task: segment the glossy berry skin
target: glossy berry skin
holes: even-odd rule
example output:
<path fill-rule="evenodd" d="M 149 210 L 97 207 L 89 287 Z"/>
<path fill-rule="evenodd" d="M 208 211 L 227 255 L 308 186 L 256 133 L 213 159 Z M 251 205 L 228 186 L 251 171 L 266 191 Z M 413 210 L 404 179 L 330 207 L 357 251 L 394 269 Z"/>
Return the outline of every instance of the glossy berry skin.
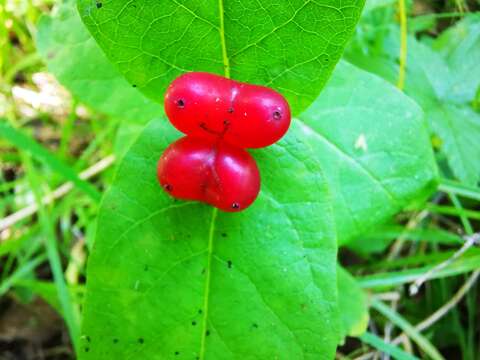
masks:
<path fill-rule="evenodd" d="M 224 211 L 231 212 L 243 210 L 253 203 L 259 192 L 260 186 L 260 175 L 255 161 L 247 151 L 221 141 L 213 142 L 209 139 L 186 136 L 171 144 L 162 155 L 158 162 L 157 171 L 157 177 L 163 189 L 175 198 L 201 201 L 212 205 Z"/>
<path fill-rule="evenodd" d="M 242 148 L 261 148 L 277 142 L 286 132 L 290 126 L 291 117 L 289 105 L 283 96 L 270 88 L 238 82 L 217 75 L 200 72 L 190 72 L 182 75 L 172 82 L 165 95 L 165 111 L 172 124 L 179 130 L 188 135 L 215 138 L 221 137 L 225 141 Z"/>

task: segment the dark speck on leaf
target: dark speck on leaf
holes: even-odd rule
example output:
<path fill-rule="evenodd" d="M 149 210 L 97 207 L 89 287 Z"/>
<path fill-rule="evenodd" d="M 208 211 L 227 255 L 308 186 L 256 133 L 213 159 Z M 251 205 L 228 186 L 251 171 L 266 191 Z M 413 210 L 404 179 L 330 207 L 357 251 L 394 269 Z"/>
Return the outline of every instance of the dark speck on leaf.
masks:
<path fill-rule="evenodd" d="M 102 8 L 103 4 L 101 2 L 97 2 L 96 5 L 96 6 L 98 9 Z"/>
<path fill-rule="evenodd" d="M 252 325 L 254 328 L 258 328 L 258 324 L 254 323 Z"/>
<path fill-rule="evenodd" d="M 204 275 L 206 271 L 206 268 L 203 268 L 201 274 Z"/>
<path fill-rule="evenodd" d="M 114 338 L 113 341 L 114 344 L 116 344 L 120 341 L 116 338 Z"/>
<path fill-rule="evenodd" d="M 179 351 L 176 351 L 175 354 L 176 355 L 178 356 L 180 354 Z"/>
<path fill-rule="evenodd" d="M 139 338 L 138 341 L 140 344 L 144 344 L 144 339 L 143 338 Z"/>
<path fill-rule="evenodd" d="M 84 350 L 86 351 L 84 352 L 89 352 L 90 348 L 88 347 L 87 346 Z"/>
<path fill-rule="evenodd" d="M 200 314 L 202 314 L 202 309 L 199 309 L 198 312 Z"/>
<path fill-rule="evenodd" d="M 132 87 L 136 88 L 138 86 L 135 84 L 133 84 Z"/>
<path fill-rule="evenodd" d="M 222 233 L 221 236 L 225 238 L 226 236 L 227 238 L 227 234 L 226 233 Z"/>
<path fill-rule="evenodd" d="M 196 321 L 192 321 L 192 325 L 195 326 L 196 325 Z"/>
<path fill-rule="evenodd" d="M 91 342 L 91 338 L 88 336 L 86 336 L 86 340 L 89 344 Z"/>
<path fill-rule="evenodd" d="M 205 335 L 208 336 L 210 335 L 210 331 L 208 330 L 207 329 Z"/>
<path fill-rule="evenodd" d="M 144 271 L 148 271 L 149 269 L 148 265 L 145 265 L 144 270 Z"/>
<path fill-rule="evenodd" d="M 228 260 L 227 263 L 228 268 L 231 268 L 232 266 L 232 261 L 230 260 Z"/>

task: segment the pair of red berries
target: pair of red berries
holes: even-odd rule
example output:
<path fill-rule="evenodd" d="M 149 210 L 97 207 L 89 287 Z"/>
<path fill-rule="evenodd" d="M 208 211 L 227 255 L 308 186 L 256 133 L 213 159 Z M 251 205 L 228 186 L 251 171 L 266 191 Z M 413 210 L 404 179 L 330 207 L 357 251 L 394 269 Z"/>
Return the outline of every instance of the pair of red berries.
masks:
<path fill-rule="evenodd" d="M 165 111 L 171 123 L 179 130 L 187 135 L 171 144 L 162 155 L 158 163 L 157 172 L 158 179 L 163 189 L 175 198 L 202 201 L 225 211 L 240 211 L 251 205 L 257 196 L 260 189 L 260 175 L 255 161 L 245 148 L 259 148 L 273 144 L 285 134 L 290 124 L 290 110 L 287 102 L 282 95 L 267 87 L 242 83 L 209 73 L 191 72 L 180 76 L 171 83 L 165 95 Z"/>

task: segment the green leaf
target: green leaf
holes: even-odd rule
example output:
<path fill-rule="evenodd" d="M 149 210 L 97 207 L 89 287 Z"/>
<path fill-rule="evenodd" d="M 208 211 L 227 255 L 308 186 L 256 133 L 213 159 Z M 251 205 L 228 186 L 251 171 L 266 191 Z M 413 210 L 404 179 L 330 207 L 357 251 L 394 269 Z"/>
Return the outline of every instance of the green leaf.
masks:
<path fill-rule="evenodd" d="M 367 13 L 376 9 L 384 7 L 389 7 L 395 4 L 396 0 L 367 0 L 365 4 L 364 14 L 365 13 Z"/>
<path fill-rule="evenodd" d="M 367 329 L 369 318 L 367 300 L 366 295 L 353 276 L 349 274 L 346 270 L 339 266 L 337 268 L 337 279 L 340 317 L 341 319 L 341 338 L 347 336 L 358 336 L 364 333 Z"/>
<path fill-rule="evenodd" d="M 480 179 L 480 144 L 480 115 L 474 112 L 467 103 L 472 100 L 480 83 L 480 74 L 477 65 L 480 61 L 480 38 L 476 30 L 479 25 L 478 17 L 471 16 L 441 38 L 444 43 L 448 39 L 459 42 L 447 46 L 440 42 L 436 46 L 445 53 L 443 57 L 430 46 L 418 41 L 412 35 L 408 39 L 408 56 L 405 92 L 421 105 L 425 113 L 432 133 L 437 135 L 443 142 L 441 150 L 446 157 L 455 176 L 467 184 L 476 184 Z M 399 31 L 397 26 L 391 26 L 387 31 L 383 28 L 377 32 L 370 30 L 367 36 L 374 38 L 379 45 L 375 47 L 376 53 L 363 53 L 357 49 L 350 48 L 347 58 L 363 68 L 380 75 L 394 83 L 398 73 Z M 459 35 L 463 28 L 467 33 Z"/>
<path fill-rule="evenodd" d="M 381 79 L 343 63 L 314 107 L 294 122 L 286 137 L 271 147 L 253 152 L 261 170 L 262 190 L 253 206 L 242 213 L 230 214 L 219 212 L 204 204 L 172 201 L 159 187 L 155 175 L 156 162 L 167 145 L 180 136 L 166 121 L 152 121 L 125 157 L 100 212 L 97 238 L 89 261 L 84 323 L 84 351 L 80 359 L 109 359 L 131 357 L 154 359 L 171 358 L 176 352 L 189 358 L 212 359 L 247 358 L 332 359 L 341 331 L 337 305 L 336 246 L 335 222 L 342 224 L 337 208 L 347 209 L 338 194 L 339 181 L 348 188 L 357 221 L 373 224 L 372 218 L 381 221 L 409 201 L 426 196 L 436 175 L 436 171 L 421 115 L 414 103 Z M 366 131 L 368 150 L 356 149 L 354 145 L 361 131 Z M 399 190 L 393 190 L 398 198 L 396 202 L 386 201 L 384 187 L 401 185 Z M 383 133 L 394 133 L 400 149 L 390 147 Z M 387 122 L 376 113 L 376 106 L 381 106 L 379 112 L 391 112 Z M 379 178 L 377 183 L 359 164 L 369 167 Z M 361 231 L 360 228 L 338 229 L 341 235 L 347 237 L 346 230 Z M 347 331 L 357 331 L 362 324 L 356 322 Z M 327 117 L 329 109 L 337 115 L 334 121 Z M 379 161 L 388 161 L 390 167 L 386 170 Z M 322 107 L 323 116 L 319 121 L 316 114 Z M 365 199 L 360 197 L 352 190 L 364 192 Z M 371 97 L 360 94 L 370 91 Z M 388 99 L 389 106 L 380 105 Z"/>
<path fill-rule="evenodd" d="M 480 14 L 468 14 L 466 17 L 452 27 L 450 27 L 439 37 L 434 41 L 433 48 L 441 53 L 444 57 L 454 76 L 451 88 L 452 92 L 449 96 L 450 99 L 458 103 L 463 103 L 472 101 L 480 85 L 480 67 L 478 66 L 480 59 Z"/>
<path fill-rule="evenodd" d="M 99 219 L 98 232 L 88 269 L 88 285 L 83 332 L 92 342 L 84 344 L 82 359 L 109 359 L 122 358 L 163 359 L 173 357 L 176 352 L 188 358 L 224 359 L 254 356 L 267 359 L 275 357 L 329 359 L 333 358 L 338 337 L 338 315 L 336 305 L 336 245 L 333 219 L 327 186 L 310 142 L 315 141 L 315 136 L 306 137 L 301 123 L 295 121 L 286 139 L 267 149 L 254 152 L 262 174 L 262 191 L 255 204 L 244 212 L 235 214 L 219 212 L 204 204 L 174 201 L 160 189 L 156 179 L 156 162 L 166 146 L 179 136 L 166 122 L 154 121 L 148 126 L 122 162 L 113 185 L 104 200 Z"/>
<path fill-rule="evenodd" d="M 343 49 L 357 22 L 364 0 L 320 0 L 316 1 L 296 0 L 226 2 L 209 0 L 193 1 L 167 1 L 160 4 L 146 0 L 131 1 L 127 0 L 108 1 L 94 0 L 79 0 L 78 7 L 83 20 L 110 60 L 115 63 L 130 83 L 134 84 L 149 97 L 158 102 L 162 101 L 165 89 L 174 78 L 186 71 L 204 71 L 226 75 L 238 80 L 266 85 L 278 90 L 286 96 L 295 115 L 303 110 L 316 98 L 341 56 Z"/>
<path fill-rule="evenodd" d="M 429 114 L 434 132 L 444 141 L 442 149 L 448 159 L 449 165 L 458 177 L 468 184 L 476 184 L 480 179 L 480 115 L 469 107 L 443 103 L 429 109 Z"/>
<path fill-rule="evenodd" d="M 373 226 L 388 219 L 411 202 L 427 198 L 435 188 L 437 175 L 435 163 L 421 109 L 414 102 L 388 83 L 374 75 L 359 70 L 345 62 L 341 62 L 329 84 L 322 94 L 309 109 L 300 116 L 305 126 L 304 131 L 318 138 L 314 145 L 333 194 L 335 217 L 341 244 L 368 230 Z"/>
<path fill-rule="evenodd" d="M 77 12 L 73 1 L 67 1 L 61 5 L 49 16 L 43 15 L 39 21 L 36 43 L 39 52 L 47 64 L 48 70 L 56 76 L 61 83 L 71 91 L 74 96 L 84 103 L 99 111 L 117 118 L 145 124 L 148 121 L 163 114 L 163 106 L 148 99 L 128 83 L 115 67 L 111 64 L 83 24 Z"/>

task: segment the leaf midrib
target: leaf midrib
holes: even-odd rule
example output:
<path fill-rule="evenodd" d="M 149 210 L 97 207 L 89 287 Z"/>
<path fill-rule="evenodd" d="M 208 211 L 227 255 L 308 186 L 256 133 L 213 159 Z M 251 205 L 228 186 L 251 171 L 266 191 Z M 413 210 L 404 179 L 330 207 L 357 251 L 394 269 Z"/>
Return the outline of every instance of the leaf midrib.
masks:
<path fill-rule="evenodd" d="M 213 207 L 209 231 L 206 276 L 204 292 L 203 317 L 203 322 L 201 336 L 201 341 L 199 359 L 204 360 L 205 359 L 207 326 L 209 305 L 210 290 L 211 270 L 213 248 L 213 244 L 215 229 L 215 223 L 218 213 L 218 209 Z M 224 74 L 226 78 L 230 78 L 230 66 L 227 52 L 225 36 L 224 15 L 224 7 L 223 0 L 218 0 L 219 14 L 219 20 L 220 24 L 219 31 L 224 69 Z"/>

